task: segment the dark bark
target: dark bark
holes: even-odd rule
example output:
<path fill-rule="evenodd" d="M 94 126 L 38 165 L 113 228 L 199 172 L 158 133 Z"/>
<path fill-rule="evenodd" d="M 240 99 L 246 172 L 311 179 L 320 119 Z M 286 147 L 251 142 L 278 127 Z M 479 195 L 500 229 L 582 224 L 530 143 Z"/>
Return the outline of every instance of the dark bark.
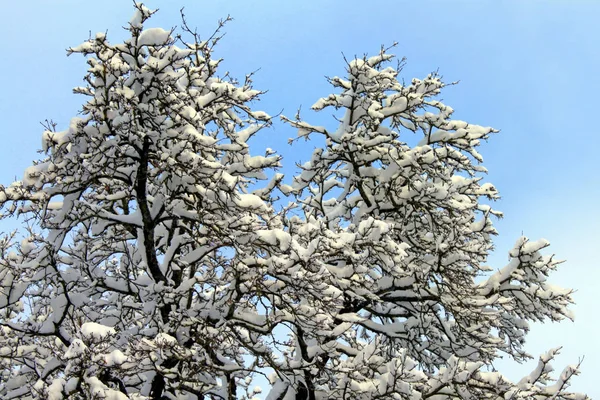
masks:
<path fill-rule="evenodd" d="M 152 218 L 148 204 L 146 190 L 148 174 L 148 169 L 150 145 L 150 138 L 144 137 L 143 146 L 140 155 L 140 161 L 136 177 L 135 187 L 137 203 L 142 217 L 143 228 L 143 237 L 146 259 L 150 273 L 156 283 L 161 282 L 166 283 L 166 278 L 160 270 L 159 264 L 156 255 L 156 250 L 154 240 L 154 232 L 155 224 Z"/>
<path fill-rule="evenodd" d="M 111 383 L 116 385 L 121 393 L 127 395 L 127 391 L 125 386 L 122 380 L 112 375 L 109 369 L 104 369 L 100 375 L 97 377 L 105 384 Z"/>

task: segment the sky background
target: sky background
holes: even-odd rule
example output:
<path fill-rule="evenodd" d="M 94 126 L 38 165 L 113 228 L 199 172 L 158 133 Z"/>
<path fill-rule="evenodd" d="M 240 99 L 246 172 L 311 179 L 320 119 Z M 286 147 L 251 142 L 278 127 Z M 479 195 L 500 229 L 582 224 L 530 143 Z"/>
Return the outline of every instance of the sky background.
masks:
<path fill-rule="evenodd" d="M 323 76 L 345 75 L 342 53 L 349 56 L 377 53 L 381 45 L 399 44 L 391 53 L 408 58 L 402 76 L 408 81 L 438 69 L 447 82 L 461 80 L 458 85 L 446 88 L 441 99 L 456 110 L 454 118 L 501 129 L 480 151 L 490 172 L 485 179 L 496 186 L 503 198 L 494 205 L 506 215 L 497 225 L 496 251 L 488 262 L 495 269 L 504 266 L 513 243 L 523 233 L 531 239 L 546 238 L 553 244 L 548 250 L 566 261 L 550 282 L 579 290 L 574 294 L 576 322 L 533 324 L 526 348 L 536 357 L 552 347 L 563 346 L 562 354 L 554 365 L 558 370 L 585 357 L 581 375 L 573 380 L 572 389 L 600 398 L 595 374 L 600 364 L 598 305 L 599 264 L 597 253 L 600 221 L 598 203 L 600 182 L 598 164 L 600 141 L 596 120 L 600 111 L 598 68 L 600 61 L 597 41 L 600 36 L 600 1 L 496 1 L 379 1 L 327 0 L 279 1 L 164 1 L 152 0 L 145 3 L 151 8 L 161 8 L 145 27 L 170 27 L 179 23 L 179 9 L 184 5 L 188 21 L 206 38 L 228 13 L 235 19 L 225 27 L 226 36 L 216 50 L 216 56 L 224 58 L 222 70 L 242 79 L 246 73 L 260 69 L 254 78 L 256 88 L 268 91 L 255 108 L 292 117 L 301 104 L 306 121 L 335 129 L 336 123 L 328 109 L 318 114 L 308 110 L 317 99 L 332 92 Z M 0 144 L 0 183 L 7 184 L 22 177 L 23 170 L 38 156 L 43 128 L 38 122 L 52 118 L 63 131 L 80 108 L 84 97 L 73 95 L 70 89 L 81 84 L 87 66 L 81 56 L 66 57 L 65 49 L 87 40 L 89 32 L 108 31 L 108 39 L 114 43 L 125 38 L 123 29 L 133 12 L 132 2 L 123 0 L 85 1 L 3 1 L 0 19 Z M 260 154 L 269 146 L 284 156 L 284 171 L 291 180 L 295 163 L 309 159 L 314 143 L 291 148 L 286 139 L 296 136 L 294 130 L 277 122 L 273 128 L 264 131 L 254 143 L 254 154 Z M 501 361 L 496 366 L 513 379 L 519 379 L 536 366 L 536 359 L 524 366 Z M 0 231 L 14 228 L 14 224 L 2 221 Z"/>

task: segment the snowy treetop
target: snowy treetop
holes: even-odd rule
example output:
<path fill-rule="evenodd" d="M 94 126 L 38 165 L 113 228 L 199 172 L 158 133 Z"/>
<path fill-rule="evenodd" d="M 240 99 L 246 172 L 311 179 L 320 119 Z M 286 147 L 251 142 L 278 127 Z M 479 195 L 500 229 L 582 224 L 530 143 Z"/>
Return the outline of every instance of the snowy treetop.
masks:
<path fill-rule="evenodd" d="M 569 382 L 579 365 L 568 366 L 554 379 L 550 364 L 559 348 L 542 355 L 534 372 L 514 383 L 492 368 L 494 360 L 506 355 L 520 362 L 531 357 L 524 345 L 530 322 L 571 319 L 572 291 L 549 283 L 548 277 L 561 262 L 543 253 L 549 242 L 518 238 L 506 266 L 495 269 L 485 265 L 497 233 L 492 218 L 503 216 L 488 204 L 499 197 L 494 185 L 484 181 L 485 168 L 476 147 L 498 130 L 451 118 L 454 110 L 437 99 L 446 85 L 436 73 L 406 84 L 399 80 L 402 64 L 392 67 L 393 56 L 384 48 L 376 56 L 346 60 L 346 76 L 327 78 L 335 92 L 316 101 L 312 110 L 336 109 L 342 116 L 332 129 L 282 115 L 282 120 L 298 130 L 298 139 L 321 134 L 325 140 L 291 178 L 272 171 L 282 166 L 281 157 L 269 148 L 260 155 L 251 152 L 249 139 L 273 123 L 269 115 L 250 106 L 263 92 L 253 88 L 250 74 L 241 82 L 219 72 L 219 61 L 211 57 L 225 22 L 205 41 L 183 21 L 181 30 L 144 27 L 155 12 L 136 2 L 127 40 L 113 45 L 103 33 L 68 51 L 85 56 L 88 67 L 83 86 L 73 89 L 86 98 L 80 114 L 62 132 L 49 123 L 42 137 L 43 157 L 26 169 L 23 179 L 0 189 L 0 205 L 5 217 L 20 215 L 27 222 L 22 238 L 15 232 L 0 239 L 0 397 L 8 399 L 253 399 L 264 394 L 266 399 L 586 399 L 586 395 L 568 392 Z M 420 135 L 417 145 L 407 145 L 406 135 Z"/>

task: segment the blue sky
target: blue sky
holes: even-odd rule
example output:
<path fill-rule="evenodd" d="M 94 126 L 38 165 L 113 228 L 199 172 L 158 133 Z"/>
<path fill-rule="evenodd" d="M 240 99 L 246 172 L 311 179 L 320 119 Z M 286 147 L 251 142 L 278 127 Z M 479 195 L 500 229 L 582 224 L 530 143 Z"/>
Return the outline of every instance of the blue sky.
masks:
<path fill-rule="evenodd" d="M 600 128 L 594 123 L 600 107 L 600 80 L 596 77 L 600 58 L 598 49 L 600 1 L 474 1 L 330 1 L 326 0 L 282 1 L 148 1 L 146 5 L 161 9 L 148 26 L 170 27 L 179 23 L 179 8 L 185 5 L 188 22 L 206 36 L 212 32 L 218 19 L 230 14 L 233 18 L 215 55 L 225 58 L 222 67 L 238 77 L 260 68 L 255 78 L 255 87 L 269 91 L 255 107 L 275 115 L 283 109 L 285 115 L 293 116 L 299 105 L 303 105 L 303 117 L 312 123 L 336 125 L 327 110 L 317 115 L 308 109 L 318 98 L 331 93 L 323 76 L 344 75 L 342 52 L 348 57 L 377 52 L 382 44 L 400 43 L 393 53 L 409 60 L 402 76 L 408 80 L 438 69 L 447 81 L 461 80 L 459 85 L 447 88 L 441 98 L 456 110 L 454 118 L 502 129 L 481 150 L 490 173 L 486 179 L 495 184 L 504 198 L 495 205 L 506 214 L 496 225 L 501 235 L 496 239 L 497 251 L 490 259 L 491 267 L 501 268 L 507 260 L 507 253 L 521 232 L 532 239 L 547 238 L 558 258 L 567 260 L 551 282 L 576 289 L 575 323 L 534 325 L 528 340 L 528 348 L 535 357 L 551 347 L 564 346 L 555 368 L 559 369 L 585 356 L 582 375 L 573 381 L 573 389 L 598 397 L 600 390 L 594 386 L 595 371 L 600 363 L 600 348 L 596 339 L 600 325 L 596 317 L 600 267 L 596 253 L 600 222 L 598 209 Z M 65 57 L 65 49 L 86 40 L 91 32 L 106 31 L 113 42 L 125 37 L 122 28 L 132 15 L 131 1 L 117 0 L 98 2 L 66 0 L 46 1 L 5 2 L 0 20 L 0 87 L 2 91 L 0 98 L 0 183 L 7 184 L 22 177 L 23 171 L 35 157 L 41 142 L 41 121 L 52 118 L 62 131 L 79 109 L 83 98 L 71 94 L 71 88 L 81 84 L 86 65 L 80 56 Z M 300 149 L 288 147 L 287 139 L 296 133 L 279 122 L 256 141 L 255 154 L 262 153 L 265 147 L 272 147 L 284 155 L 285 172 L 291 177 L 294 163 L 307 159 L 313 145 L 307 143 Z M 534 367 L 535 361 L 523 367 L 502 361 L 497 367 L 515 379 Z M 14 226 L 0 221 L 0 231 Z"/>

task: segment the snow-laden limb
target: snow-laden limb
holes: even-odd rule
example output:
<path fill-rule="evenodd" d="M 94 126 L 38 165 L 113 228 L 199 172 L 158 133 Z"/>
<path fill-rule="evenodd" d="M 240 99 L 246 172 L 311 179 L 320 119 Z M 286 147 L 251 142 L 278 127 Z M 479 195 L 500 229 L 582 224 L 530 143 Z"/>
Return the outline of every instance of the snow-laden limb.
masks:
<path fill-rule="evenodd" d="M 316 101 L 314 111 L 330 107 L 342 111 L 337 129 L 313 125 L 299 118 L 283 119 L 298 129 L 299 136 L 324 135 L 325 148 L 317 148 L 290 183 L 279 173 L 261 185 L 281 159 L 269 148 L 259 156 L 250 153 L 249 140 L 272 121 L 266 113 L 249 108 L 262 92 L 252 88 L 250 75 L 242 83 L 218 74 L 219 61 L 211 57 L 219 32 L 203 42 L 183 18 L 181 31 L 144 27 L 154 12 L 138 3 L 127 28 L 130 38 L 113 45 L 103 33 L 68 51 L 85 55 L 89 66 L 85 86 L 74 89 L 88 98 L 80 114 L 61 132 L 51 122 L 41 138 L 44 157 L 26 169 L 22 180 L 0 189 L 2 216 L 22 215 L 27 223 L 24 232 L 8 234 L 0 240 L 0 397 L 8 399 L 97 399 L 128 400 L 250 399 L 265 391 L 267 399 L 586 399 L 567 388 L 580 366 L 570 366 L 554 377 L 550 363 L 558 350 L 544 354 L 534 372 L 514 383 L 493 370 L 493 361 L 503 354 L 520 361 L 529 357 L 524 347 L 529 322 L 570 318 L 571 291 L 550 284 L 546 279 L 560 262 L 540 253 L 549 243 L 520 238 L 511 253 L 509 263 L 495 272 L 484 264 L 496 232 L 491 218 L 502 214 L 483 202 L 499 198 L 493 185 L 483 182 L 479 142 L 497 131 L 451 118 L 453 109 L 435 99 L 446 86 L 436 73 L 403 85 L 398 79 L 399 69 L 385 65 L 394 58 L 383 50 L 377 56 L 347 61 L 348 77 L 328 79 L 339 92 Z M 421 136 L 411 148 L 402 137 L 407 133 Z M 277 201 L 276 189 L 292 201 L 282 208 Z M 268 379 L 270 387 L 256 386 L 259 375 Z"/>

